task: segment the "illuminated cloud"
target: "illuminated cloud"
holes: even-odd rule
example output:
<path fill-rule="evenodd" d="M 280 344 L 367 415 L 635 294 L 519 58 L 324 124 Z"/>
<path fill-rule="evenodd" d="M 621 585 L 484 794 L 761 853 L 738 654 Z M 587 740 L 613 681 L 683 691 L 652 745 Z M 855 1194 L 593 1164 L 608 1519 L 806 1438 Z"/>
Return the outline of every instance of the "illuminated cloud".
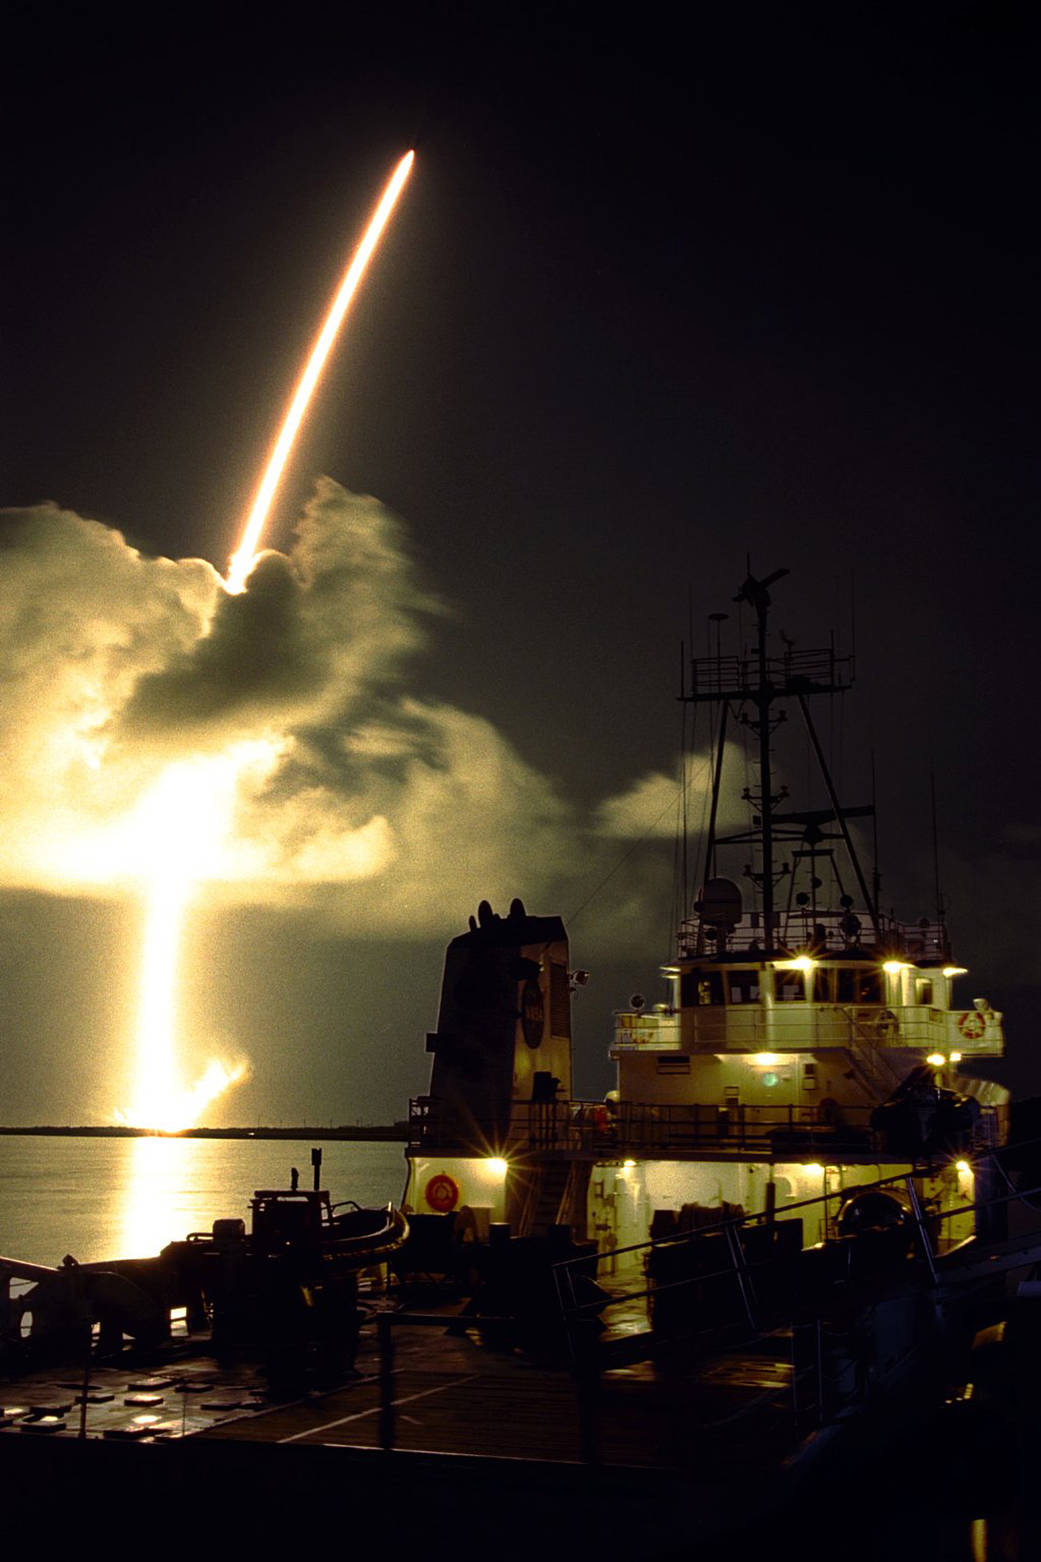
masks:
<path fill-rule="evenodd" d="M 617 922 L 619 938 L 650 905 L 666 901 L 678 806 L 677 781 L 663 774 L 648 774 L 586 818 L 487 720 L 413 693 L 418 658 L 441 605 L 417 576 L 402 525 L 386 508 L 323 479 L 297 525 L 289 552 L 263 554 L 242 594 L 230 595 L 207 563 L 146 558 L 109 528 L 47 505 L 1 517 L 0 615 L 8 677 L 0 706 L 4 788 L 0 804 L 0 883 L 68 893 L 126 894 L 154 862 L 157 847 L 188 863 L 210 902 L 304 906 L 355 936 L 443 934 L 483 897 L 505 906 L 519 892 L 531 903 L 569 911 L 637 841 L 647 841 L 649 856 L 612 885 L 611 906 L 597 913 L 604 933 Z M 222 835 L 208 844 L 202 800 L 220 789 Z M 691 798 L 703 796 L 708 762 L 701 759 L 691 777 Z"/>
<path fill-rule="evenodd" d="M 240 819 L 241 837 L 255 843 L 263 858 L 249 886 L 226 884 L 224 894 L 289 900 L 324 909 L 355 935 L 374 929 L 418 935 L 454 925 L 481 897 L 507 904 L 519 888 L 536 899 L 561 877 L 562 855 L 576 831 L 569 811 L 546 779 L 530 768 L 490 723 L 456 709 L 405 697 L 386 704 L 378 716 L 342 737 L 337 749 L 310 749 L 305 738 L 297 742 L 273 782 L 247 800 Z"/>
<path fill-rule="evenodd" d="M 521 875 L 529 895 L 550 881 L 573 825 L 549 782 L 532 770 L 489 723 L 446 706 L 423 702 L 403 690 L 407 660 L 425 645 L 428 621 L 441 607 L 416 578 L 400 524 L 384 507 L 323 480 L 298 525 L 290 553 L 262 556 L 243 595 L 228 595 L 209 564 L 145 558 L 115 531 L 47 504 L 1 517 L 0 629 L 8 676 L 0 705 L 4 789 L 0 809 L 0 883 L 63 891 L 126 890 L 146 857 L 169 776 L 228 777 L 228 756 L 249 755 L 232 766 L 236 789 L 230 834 L 210 860 L 214 891 L 241 900 L 298 899 L 406 930 L 459 919 L 459 907 L 488 893 L 511 899 Z M 175 822 L 190 853 L 191 815 Z M 344 885 L 370 890 L 345 900 Z"/>
<path fill-rule="evenodd" d="M 161 670 L 205 636 L 220 588 L 216 572 L 201 560 L 147 559 L 111 529 L 50 505 L 0 512 L 0 647 L 5 673 L 0 689 L 0 882 L 52 886 L 62 841 L 103 825 L 132 804 L 158 765 L 144 756 L 129 757 L 113 750 L 112 723 L 144 675 Z"/>
<path fill-rule="evenodd" d="M 672 773 L 652 772 L 639 779 L 618 796 L 605 800 L 599 807 L 596 823 L 598 833 L 605 837 L 631 840 L 648 838 L 674 840 L 681 825 L 682 800 L 679 762 Z M 706 829 L 714 760 L 710 755 L 692 755 L 686 773 L 688 829 L 694 835 Z M 732 788 L 721 790 L 721 805 L 716 826 L 721 830 L 736 827 L 743 818 L 740 801 Z M 723 775 L 733 774 L 736 761 L 734 747 L 729 744 Z"/>

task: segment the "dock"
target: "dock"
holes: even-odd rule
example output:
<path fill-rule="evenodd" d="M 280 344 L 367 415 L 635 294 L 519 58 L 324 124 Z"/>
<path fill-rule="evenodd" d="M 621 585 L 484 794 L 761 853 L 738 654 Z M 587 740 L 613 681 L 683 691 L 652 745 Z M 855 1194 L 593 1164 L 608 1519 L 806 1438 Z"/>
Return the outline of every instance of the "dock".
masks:
<path fill-rule="evenodd" d="M 361 1336 L 355 1377 L 278 1404 L 270 1399 L 263 1374 L 248 1364 L 219 1368 L 200 1341 L 184 1338 L 139 1369 L 124 1363 L 91 1367 L 86 1406 L 75 1374 L 37 1371 L 3 1388 L 6 1413 L 0 1436 L 7 1534 L 34 1534 L 59 1493 L 61 1523 L 101 1515 L 140 1538 L 174 1531 L 179 1548 L 205 1536 L 210 1555 L 216 1545 L 312 1546 L 333 1527 L 353 1550 L 363 1535 L 392 1558 L 417 1552 L 428 1562 L 453 1562 L 470 1552 L 512 1562 L 543 1552 L 552 1557 L 618 1554 L 630 1562 L 738 1562 L 744 1557 L 831 1558 L 840 1532 L 842 1555 L 858 1562 L 970 1558 L 974 1520 L 950 1488 L 935 1505 L 927 1493 L 941 1475 L 932 1434 L 894 1409 L 798 1436 L 789 1341 L 784 1333 L 684 1364 L 638 1359 L 606 1368 L 593 1406 L 583 1405 L 572 1364 L 544 1362 L 488 1343 L 455 1302 L 418 1314 L 376 1297 Z M 916 1476 L 894 1488 L 884 1475 L 895 1463 Z M 627 1323 L 614 1325 L 620 1343 Z"/>
<path fill-rule="evenodd" d="M 614 1367 L 603 1374 L 592 1429 L 568 1362 L 540 1363 L 512 1349 L 491 1348 L 455 1304 L 412 1316 L 382 1299 L 362 1331 L 355 1376 L 344 1383 L 275 1404 L 256 1368 L 220 1369 L 187 1337 L 139 1370 L 120 1364 L 92 1367 L 86 1395 L 76 1374 L 37 1371 L 4 1388 L 0 1456 L 14 1504 L 30 1511 L 52 1487 L 91 1509 L 109 1499 L 148 1527 L 178 1494 L 199 1488 L 236 1493 L 228 1533 L 292 1525 L 288 1507 L 267 1505 L 273 1492 L 291 1493 L 312 1515 L 356 1501 L 392 1503 L 394 1533 L 429 1557 L 458 1556 L 458 1516 L 496 1537 L 495 1558 L 530 1556 L 533 1525 L 584 1548 L 623 1545 L 632 1562 L 657 1560 L 695 1533 L 702 1544 L 788 1499 L 796 1487 L 784 1464 L 793 1447 L 790 1368 L 782 1349 L 711 1362 L 683 1381 L 662 1375 L 649 1360 Z M 394 1317 L 392 1363 L 385 1352 L 389 1317 Z M 734 1460 L 735 1438 L 720 1431 L 739 1427 L 742 1455 Z M 752 1490 L 748 1479 L 754 1462 L 760 1467 Z"/>

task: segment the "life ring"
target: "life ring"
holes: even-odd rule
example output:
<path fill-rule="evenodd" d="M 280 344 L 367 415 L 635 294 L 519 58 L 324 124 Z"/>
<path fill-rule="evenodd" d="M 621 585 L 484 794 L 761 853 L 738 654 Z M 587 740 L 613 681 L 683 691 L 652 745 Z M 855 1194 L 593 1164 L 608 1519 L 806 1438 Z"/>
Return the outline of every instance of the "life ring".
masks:
<path fill-rule="evenodd" d="M 445 1172 L 438 1172 L 429 1179 L 424 1190 L 424 1196 L 428 1205 L 437 1213 L 446 1214 L 455 1209 L 460 1197 L 460 1188 L 455 1179 Z"/>
<path fill-rule="evenodd" d="M 888 1009 L 883 1009 L 877 1017 L 875 1029 L 879 1041 L 885 1041 L 897 1034 L 898 1030 L 898 1020 L 896 1015 Z"/>
<path fill-rule="evenodd" d="M 958 1018 L 958 1028 L 961 1035 L 968 1040 L 976 1040 L 983 1036 L 985 1029 L 985 1021 L 983 1016 L 976 1010 L 962 1012 Z"/>

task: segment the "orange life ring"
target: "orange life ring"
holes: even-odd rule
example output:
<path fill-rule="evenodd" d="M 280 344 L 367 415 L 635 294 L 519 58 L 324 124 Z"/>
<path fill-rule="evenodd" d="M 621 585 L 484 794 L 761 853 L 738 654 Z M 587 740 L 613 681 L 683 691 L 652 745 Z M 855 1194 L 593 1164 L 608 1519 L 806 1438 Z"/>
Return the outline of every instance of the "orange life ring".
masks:
<path fill-rule="evenodd" d="M 958 1019 L 958 1029 L 962 1036 L 969 1040 L 979 1039 L 985 1032 L 985 1020 L 977 1010 L 961 1012 Z"/>
<path fill-rule="evenodd" d="M 455 1179 L 445 1172 L 439 1172 L 432 1176 L 425 1186 L 424 1195 L 427 1203 L 435 1212 L 445 1214 L 455 1209 L 460 1196 L 460 1188 Z"/>

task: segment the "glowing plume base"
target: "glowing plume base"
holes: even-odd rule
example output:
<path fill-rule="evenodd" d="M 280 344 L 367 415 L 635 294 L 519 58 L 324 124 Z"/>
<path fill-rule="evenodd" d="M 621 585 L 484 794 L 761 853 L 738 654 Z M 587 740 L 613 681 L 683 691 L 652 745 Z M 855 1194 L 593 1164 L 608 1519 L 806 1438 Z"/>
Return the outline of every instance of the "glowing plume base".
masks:
<path fill-rule="evenodd" d="M 249 1070 L 245 1061 L 230 1065 L 215 1059 L 210 1061 L 200 1079 L 192 1087 L 155 1088 L 138 1098 L 136 1105 L 124 1110 L 116 1110 L 117 1123 L 158 1133 L 177 1134 L 197 1126 L 203 1113 L 229 1089 L 247 1077 Z"/>
<path fill-rule="evenodd" d="M 192 900 L 201 882 L 229 871 L 229 845 L 239 784 L 247 774 L 257 779 L 268 774 L 280 750 L 271 739 L 240 743 L 216 755 L 199 756 L 167 766 L 124 827 L 144 888 L 141 971 L 136 1049 L 137 1063 L 132 1105 L 116 1115 L 128 1125 L 172 1134 L 196 1126 L 206 1109 L 248 1073 L 247 1063 L 212 1059 L 195 1085 L 185 1086 L 177 1064 L 180 1027 L 177 998 L 185 921 Z"/>

